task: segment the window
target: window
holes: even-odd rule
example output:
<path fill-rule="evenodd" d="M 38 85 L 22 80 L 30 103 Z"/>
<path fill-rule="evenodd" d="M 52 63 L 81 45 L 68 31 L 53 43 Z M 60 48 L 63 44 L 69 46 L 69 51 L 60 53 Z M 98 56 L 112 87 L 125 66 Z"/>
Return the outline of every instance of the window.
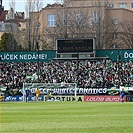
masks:
<path fill-rule="evenodd" d="M 95 24 L 99 22 L 100 14 L 99 12 L 91 12 L 90 15 L 90 23 L 91 25 Z"/>
<path fill-rule="evenodd" d="M 71 15 L 69 14 L 63 14 L 62 17 L 62 21 L 64 25 L 70 25 L 71 23 Z"/>
<path fill-rule="evenodd" d="M 0 25 L 0 31 L 2 31 L 2 25 Z"/>
<path fill-rule="evenodd" d="M 112 33 L 112 39 L 114 39 L 118 38 L 118 37 L 117 33 Z"/>
<path fill-rule="evenodd" d="M 109 7 L 114 8 L 114 4 L 110 4 L 112 3 L 108 4 Z"/>
<path fill-rule="evenodd" d="M 118 3 L 118 8 L 127 8 L 127 3 Z"/>
<path fill-rule="evenodd" d="M 8 31 L 13 29 L 13 26 L 10 24 L 6 24 L 5 26 L 5 30 Z"/>
<path fill-rule="evenodd" d="M 131 3 L 131 8 L 133 8 L 133 3 Z"/>
<path fill-rule="evenodd" d="M 48 27 L 52 27 L 56 26 L 56 18 L 55 14 L 49 14 L 48 17 Z"/>
<path fill-rule="evenodd" d="M 117 19 L 112 19 L 113 24 L 115 25 L 119 24 L 119 20 Z"/>
<path fill-rule="evenodd" d="M 85 19 L 83 14 L 76 14 L 76 21 L 78 25 L 84 24 L 85 23 Z"/>
<path fill-rule="evenodd" d="M 112 44 L 112 48 L 114 49 L 118 48 L 116 44 Z"/>

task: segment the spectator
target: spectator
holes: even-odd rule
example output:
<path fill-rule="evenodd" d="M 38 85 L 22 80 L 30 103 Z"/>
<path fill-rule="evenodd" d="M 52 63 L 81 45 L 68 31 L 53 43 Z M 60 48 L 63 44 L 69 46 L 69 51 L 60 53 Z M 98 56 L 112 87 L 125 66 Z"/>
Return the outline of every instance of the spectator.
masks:
<path fill-rule="evenodd" d="M 0 86 L 5 86 L 8 88 L 16 89 L 21 88 L 24 82 L 33 83 L 31 82 L 52 83 L 63 83 L 61 82 L 70 83 L 77 83 L 78 87 L 86 87 L 84 88 L 91 87 L 108 87 L 117 86 L 121 84 L 121 85 L 125 86 L 133 86 L 133 62 L 121 62 L 120 61 L 119 66 L 117 62 L 106 61 L 106 65 L 103 61 L 94 61 L 84 60 L 86 61 L 80 60 L 78 63 L 75 59 L 75 61 L 61 61 L 63 62 L 55 61 L 39 63 L 39 82 L 38 79 L 38 68 L 38 64 L 33 62 L 32 63 L 28 62 L 24 63 L 4 63 L 0 62 L 0 69 L 1 67 L 0 76 Z"/>

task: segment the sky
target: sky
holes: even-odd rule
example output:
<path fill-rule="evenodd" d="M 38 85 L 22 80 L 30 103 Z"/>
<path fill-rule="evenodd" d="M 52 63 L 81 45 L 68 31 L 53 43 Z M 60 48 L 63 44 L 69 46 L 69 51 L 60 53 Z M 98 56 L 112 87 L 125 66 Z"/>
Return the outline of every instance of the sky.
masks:
<path fill-rule="evenodd" d="M 3 3 L 2 3 L 4 7 L 4 10 L 9 10 L 10 8 L 10 3 L 13 1 L 15 1 L 15 11 L 20 12 L 25 12 L 25 2 L 26 4 L 27 0 L 3 0 Z M 42 0 L 43 2 L 43 6 L 44 8 L 47 4 L 51 4 L 56 2 L 56 0 Z M 57 1 L 58 1 L 59 0 L 57 0 Z"/>

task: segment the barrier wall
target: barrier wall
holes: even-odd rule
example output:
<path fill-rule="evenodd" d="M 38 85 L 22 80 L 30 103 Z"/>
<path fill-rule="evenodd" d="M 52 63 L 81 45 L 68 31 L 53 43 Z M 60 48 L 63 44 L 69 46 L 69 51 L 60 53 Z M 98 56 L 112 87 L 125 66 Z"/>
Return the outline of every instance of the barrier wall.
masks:
<path fill-rule="evenodd" d="M 114 96 L 102 95 L 98 95 L 82 96 L 84 95 L 78 96 L 67 96 L 69 95 L 60 96 L 56 95 L 58 96 L 51 96 L 50 100 L 49 97 L 46 95 L 40 95 L 38 99 L 38 101 L 45 101 L 43 102 L 50 101 L 61 101 L 65 102 L 63 101 L 71 102 L 75 101 L 80 102 L 121 102 L 120 96 Z M 3 98 L 2 96 L 0 101 L 3 102 L 21 102 L 26 101 L 25 98 L 25 96 L 6 96 Z M 133 102 L 133 95 L 127 95 L 126 97 L 125 95 L 124 102 Z M 29 101 L 36 101 L 36 96 L 29 96 Z"/>

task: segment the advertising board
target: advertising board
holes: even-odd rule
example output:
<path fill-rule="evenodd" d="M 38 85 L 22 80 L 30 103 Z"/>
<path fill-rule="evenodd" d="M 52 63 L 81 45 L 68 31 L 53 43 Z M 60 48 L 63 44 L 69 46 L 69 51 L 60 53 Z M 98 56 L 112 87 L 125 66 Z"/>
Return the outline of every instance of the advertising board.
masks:
<path fill-rule="evenodd" d="M 46 97 L 45 96 L 45 101 L 49 101 L 47 100 L 54 101 L 66 101 L 70 102 L 75 101 L 83 102 L 84 100 L 84 96 L 75 96 L 77 97 L 73 96 L 51 96 L 50 98 Z"/>
<path fill-rule="evenodd" d="M 5 102 L 14 102 L 23 101 L 23 96 L 5 96 L 4 99 Z"/>
<path fill-rule="evenodd" d="M 41 93 L 42 94 L 47 95 L 49 92 L 50 90 L 52 93 L 52 95 L 75 95 L 75 88 L 65 88 L 61 87 L 63 88 L 57 87 L 50 87 L 48 88 L 41 86 L 40 85 L 39 89 Z M 99 95 L 97 94 L 101 95 L 105 95 L 108 94 L 108 89 L 106 88 L 76 88 L 76 95 Z M 35 93 L 35 90 L 36 88 L 32 86 L 33 87 L 29 87 L 29 88 L 31 91 L 31 93 Z"/>
<path fill-rule="evenodd" d="M 26 101 L 25 99 L 25 95 L 24 97 L 22 96 L 5 96 L 3 100 L 3 101 L 8 102 L 19 102 Z M 29 96 L 29 100 L 28 101 L 36 101 L 36 96 Z M 40 95 L 42 96 L 39 96 L 38 101 L 44 101 L 44 95 Z"/>
<path fill-rule="evenodd" d="M 85 102 L 121 102 L 120 96 L 111 96 L 105 95 L 107 96 L 85 96 L 84 99 Z M 125 102 L 126 100 L 126 96 L 124 100 Z"/>
<path fill-rule="evenodd" d="M 133 102 L 133 95 L 129 95 L 127 96 L 126 97 L 126 102 Z"/>
<path fill-rule="evenodd" d="M 30 96 L 29 99 L 29 101 L 36 101 L 36 96 Z M 38 101 L 44 101 L 44 95 L 40 95 L 38 98 Z"/>

